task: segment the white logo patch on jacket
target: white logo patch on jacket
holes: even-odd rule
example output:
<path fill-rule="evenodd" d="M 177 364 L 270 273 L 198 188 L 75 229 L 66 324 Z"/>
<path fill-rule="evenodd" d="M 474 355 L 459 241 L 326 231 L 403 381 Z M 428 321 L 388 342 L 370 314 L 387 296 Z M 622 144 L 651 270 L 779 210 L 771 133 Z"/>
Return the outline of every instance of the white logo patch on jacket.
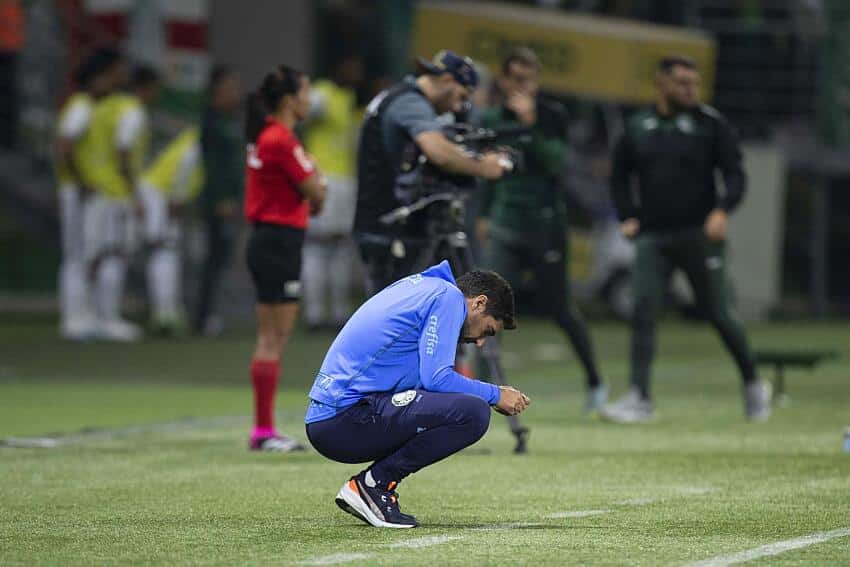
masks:
<path fill-rule="evenodd" d="M 399 407 L 403 407 L 409 404 L 413 401 L 416 396 L 416 390 L 408 390 L 406 391 L 397 393 L 391 398 L 391 402 L 394 406 Z"/>

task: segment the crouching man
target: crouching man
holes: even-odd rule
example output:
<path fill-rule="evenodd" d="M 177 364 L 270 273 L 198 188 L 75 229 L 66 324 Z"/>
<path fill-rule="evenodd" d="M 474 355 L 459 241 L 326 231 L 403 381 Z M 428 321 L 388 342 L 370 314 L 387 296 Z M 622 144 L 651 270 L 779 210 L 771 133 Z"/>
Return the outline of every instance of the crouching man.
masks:
<path fill-rule="evenodd" d="M 453 371 L 457 343 L 474 343 L 481 348 L 486 338 L 515 327 L 514 300 L 511 286 L 496 272 L 474 270 L 455 280 L 446 261 L 424 271 L 401 279 L 366 301 L 352 316 L 330 347 L 309 395 L 310 401 L 305 421 L 308 438 L 316 450 L 329 459 L 345 463 L 373 463 L 343 485 L 335 499 L 341 509 L 376 527 L 409 528 L 419 525 L 415 517 L 400 512 L 396 488 L 404 478 L 477 442 L 489 428 L 490 407 L 505 415 L 519 414 L 529 406 L 530 398 L 513 388 L 469 379 Z"/>

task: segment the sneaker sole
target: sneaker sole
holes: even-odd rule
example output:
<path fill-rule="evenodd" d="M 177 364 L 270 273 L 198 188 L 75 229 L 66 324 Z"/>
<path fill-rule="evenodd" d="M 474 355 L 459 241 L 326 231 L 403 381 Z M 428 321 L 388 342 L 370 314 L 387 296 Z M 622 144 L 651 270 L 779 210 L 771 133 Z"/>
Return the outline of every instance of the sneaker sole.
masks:
<path fill-rule="evenodd" d="M 625 419 L 621 417 L 600 411 L 598 414 L 599 419 L 606 422 L 620 424 L 629 425 L 651 423 L 656 421 L 657 417 L 656 415 L 646 418 L 637 418 L 639 419 L 629 418 Z"/>
<path fill-rule="evenodd" d="M 365 523 L 370 526 L 369 521 L 360 514 L 345 501 L 345 500 L 338 496 L 335 500 L 335 502 L 340 509 L 349 514 L 357 518 Z"/>
<path fill-rule="evenodd" d="M 350 486 L 355 480 L 350 480 L 343 485 L 339 491 L 336 500 L 338 506 L 345 511 L 359 518 L 372 526 L 382 528 L 393 528 L 397 529 L 412 528 L 417 526 L 410 524 L 395 524 L 387 522 L 377 517 L 368 505 L 360 496 L 355 487 Z"/>
<path fill-rule="evenodd" d="M 249 451 L 262 453 L 283 454 L 297 453 L 302 452 L 306 452 L 307 450 L 306 446 L 299 444 L 290 448 L 286 449 L 280 448 L 264 448 L 260 446 L 255 446 L 249 442 Z"/>

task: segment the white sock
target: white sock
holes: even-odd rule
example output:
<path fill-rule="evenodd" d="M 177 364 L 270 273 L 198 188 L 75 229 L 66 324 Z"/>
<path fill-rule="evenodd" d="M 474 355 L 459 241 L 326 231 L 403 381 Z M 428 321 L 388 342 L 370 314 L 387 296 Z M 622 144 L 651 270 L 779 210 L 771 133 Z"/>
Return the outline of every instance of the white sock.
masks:
<path fill-rule="evenodd" d="M 120 310 L 127 265 L 126 259 L 119 256 L 110 256 L 102 260 L 98 268 L 97 279 L 97 298 L 98 314 L 101 319 L 108 321 L 120 319 Z"/>
<path fill-rule="evenodd" d="M 302 301 L 304 320 L 309 324 L 320 324 L 324 322 L 325 316 L 325 304 L 327 281 L 329 276 L 326 256 L 325 245 L 321 241 L 313 239 L 307 239 L 303 247 L 301 279 L 303 283 L 302 288 Z"/>
<path fill-rule="evenodd" d="M 171 248 L 159 247 L 152 253 L 147 266 L 147 274 L 148 290 L 151 297 L 154 319 L 172 319 L 177 317 L 179 313 L 179 257 L 177 251 Z"/>
<path fill-rule="evenodd" d="M 371 470 L 370 468 L 366 473 L 365 478 L 365 482 L 368 487 L 373 488 L 378 484 L 372 475 Z"/>
<path fill-rule="evenodd" d="M 85 270 L 83 262 L 76 260 L 64 260 L 60 268 L 59 279 L 61 316 L 63 323 L 72 320 L 77 320 L 85 316 L 87 304 Z"/>

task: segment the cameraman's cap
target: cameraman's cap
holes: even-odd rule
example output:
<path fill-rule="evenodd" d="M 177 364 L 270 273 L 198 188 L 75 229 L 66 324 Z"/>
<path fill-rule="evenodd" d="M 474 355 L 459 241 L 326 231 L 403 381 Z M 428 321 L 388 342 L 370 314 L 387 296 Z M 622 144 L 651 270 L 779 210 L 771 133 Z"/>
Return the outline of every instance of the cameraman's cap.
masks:
<path fill-rule="evenodd" d="M 461 56 L 449 50 L 442 50 L 437 53 L 430 62 L 423 58 L 416 58 L 416 66 L 421 73 L 435 75 L 441 75 L 448 72 L 458 83 L 466 87 L 473 88 L 477 87 L 479 78 L 471 58 Z"/>

